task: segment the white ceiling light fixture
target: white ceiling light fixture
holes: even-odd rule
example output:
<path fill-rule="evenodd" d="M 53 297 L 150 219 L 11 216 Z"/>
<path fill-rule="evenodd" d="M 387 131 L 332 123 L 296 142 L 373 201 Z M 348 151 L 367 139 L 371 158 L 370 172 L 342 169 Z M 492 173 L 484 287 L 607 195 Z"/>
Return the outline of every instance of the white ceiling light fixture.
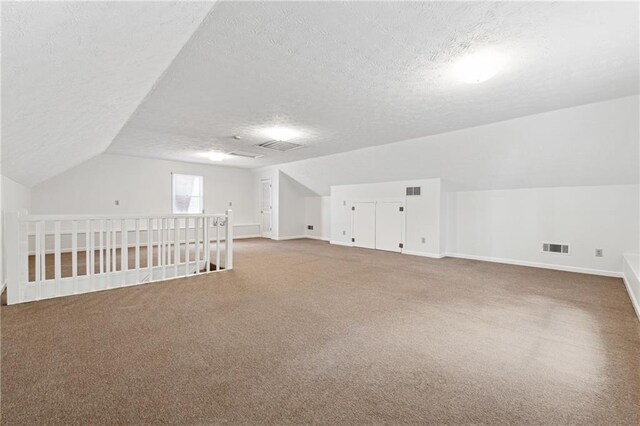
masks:
<path fill-rule="evenodd" d="M 270 128 L 264 129 L 263 134 L 267 137 L 273 140 L 277 141 L 281 141 L 283 142 L 300 136 L 302 134 L 298 131 L 290 128 L 284 127 L 272 127 Z"/>
<path fill-rule="evenodd" d="M 211 152 L 206 155 L 206 157 L 212 161 L 219 162 L 229 158 L 231 158 L 228 154 L 221 152 Z"/>
<path fill-rule="evenodd" d="M 483 82 L 495 76 L 504 66 L 506 62 L 504 56 L 496 52 L 483 50 L 478 52 L 461 57 L 454 65 L 454 73 L 458 79 L 466 83 L 473 83 L 475 84 Z"/>

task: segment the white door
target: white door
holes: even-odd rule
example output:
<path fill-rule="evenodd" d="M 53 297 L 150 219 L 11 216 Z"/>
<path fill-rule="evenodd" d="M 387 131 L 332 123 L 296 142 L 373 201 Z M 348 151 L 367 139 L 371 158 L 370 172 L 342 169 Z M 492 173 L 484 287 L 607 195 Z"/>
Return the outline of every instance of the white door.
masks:
<path fill-rule="evenodd" d="M 376 213 L 375 202 L 358 202 L 353 204 L 352 211 L 352 242 L 353 246 L 374 249 L 376 237 L 375 233 L 376 223 Z"/>
<path fill-rule="evenodd" d="M 261 235 L 264 237 L 270 237 L 272 229 L 272 188 L 270 179 L 266 179 L 261 181 L 262 188 L 261 189 Z"/>
<path fill-rule="evenodd" d="M 376 203 L 375 249 L 397 252 L 401 252 L 400 244 L 403 243 L 403 202 L 380 202 Z"/>

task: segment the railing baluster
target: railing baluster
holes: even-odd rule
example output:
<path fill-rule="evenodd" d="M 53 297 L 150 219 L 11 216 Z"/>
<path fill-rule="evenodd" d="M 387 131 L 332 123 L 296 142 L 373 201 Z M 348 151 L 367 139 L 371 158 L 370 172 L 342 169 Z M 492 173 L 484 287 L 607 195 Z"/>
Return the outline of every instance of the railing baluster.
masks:
<path fill-rule="evenodd" d="M 111 243 L 112 235 L 112 230 L 113 222 L 110 220 L 106 220 L 105 228 L 106 227 L 105 233 L 106 247 L 104 247 L 105 251 L 105 271 L 107 274 L 107 287 L 111 287 L 111 276 L 112 268 L 111 270 L 112 247 Z"/>
<path fill-rule="evenodd" d="M 41 253 L 43 249 L 42 246 L 42 237 L 43 229 L 42 231 L 43 222 L 37 222 L 35 230 L 36 231 L 35 238 L 35 259 L 34 278 L 36 285 L 36 300 L 41 300 L 42 284 L 42 255 Z"/>
<path fill-rule="evenodd" d="M 147 254 L 147 266 L 149 273 L 149 281 L 153 281 L 153 269 L 152 271 L 153 263 L 153 245 L 152 230 L 151 228 L 152 224 L 152 220 L 149 218 L 147 218 L 147 225 L 146 223 L 147 231 L 147 239 L 146 237 L 147 242 L 146 246 Z"/>
<path fill-rule="evenodd" d="M 123 285 L 126 284 L 126 274 L 128 270 L 128 235 L 127 220 L 122 218 L 121 225 L 121 270 L 123 274 L 123 279 L 122 281 Z"/>
<path fill-rule="evenodd" d="M 185 276 L 189 276 L 189 261 L 190 255 L 189 250 L 190 252 L 189 227 L 189 218 L 185 216 Z"/>
<path fill-rule="evenodd" d="M 113 273 L 117 272 L 117 234 L 116 221 L 111 219 L 111 229 L 110 233 L 111 247 L 111 272 Z"/>
<path fill-rule="evenodd" d="M 203 234 L 205 254 L 206 268 L 206 272 L 211 272 L 210 263 L 210 244 L 209 233 L 210 221 L 209 217 L 203 217 Z"/>
<path fill-rule="evenodd" d="M 200 265 L 201 261 L 200 248 L 200 230 L 199 232 L 200 224 L 200 218 L 195 216 L 194 221 L 194 231 L 195 249 L 196 271 L 195 273 L 199 275 L 201 267 Z"/>
<path fill-rule="evenodd" d="M 85 223 L 85 275 L 87 278 L 90 274 L 90 250 L 89 252 L 90 244 L 90 234 L 91 224 L 90 220 L 86 220 Z"/>
<path fill-rule="evenodd" d="M 105 244 L 104 246 L 105 228 L 105 220 L 101 219 L 99 222 L 99 264 L 100 262 L 99 268 L 100 274 L 105 273 L 104 258 L 104 250 Z"/>
<path fill-rule="evenodd" d="M 225 269 L 233 269 L 233 213 L 230 209 L 226 211 L 226 242 L 225 240 L 226 248 L 226 253 Z"/>
<path fill-rule="evenodd" d="M 160 267 L 162 266 L 162 261 L 161 263 L 162 258 L 161 251 L 162 253 L 161 240 L 160 230 L 161 226 L 160 225 L 161 219 L 157 218 L 156 221 L 156 226 L 157 246 L 157 266 Z"/>
<path fill-rule="evenodd" d="M 167 278 L 166 261 L 166 256 L 165 235 L 164 231 L 166 224 L 165 217 L 160 220 L 160 232 L 161 236 L 160 239 L 162 243 L 160 249 L 161 253 L 160 254 L 161 260 L 160 260 L 162 267 L 162 278 L 163 280 Z"/>
<path fill-rule="evenodd" d="M 73 290 L 73 294 L 76 294 L 78 291 L 78 284 L 77 280 L 78 274 L 78 258 L 77 260 L 78 244 L 77 238 L 78 236 L 78 222 L 74 220 L 72 223 L 72 233 L 71 237 L 72 253 L 72 274 L 73 284 L 72 282 Z"/>
<path fill-rule="evenodd" d="M 174 217 L 173 221 L 174 243 L 174 256 L 173 254 L 174 260 L 174 277 L 178 277 L 178 266 L 180 259 L 180 252 L 179 229 L 179 219 Z"/>
<path fill-rule="evenodd" d="M 92 275 L 91 276 L 92 289 L 96 290 L 95 269 L 95 241 L 94 222 L 92 219 L 90 222 L 90 230 L 89 228 L 90 234 L 90 271 L 88 275 Z"/>
<path fill-rule="evenodd" d="M 54 224 L 54 270 L 55 288 L 56 296 L 59 296 L 61 293 L 61 280 L 62 276 L 61 269 L 61 221 L 55 221 Z"/>
<path fill-rule="evenodd" d="M 220 240 L 220 223 L 221 219 L 222 218 L 219 217 L 215 218 L 216 230 L 216 271 L 220 270 L 221 253 Z"/>
<path fill-rule="evenodd" d="M 140 266 L 140 231 L 139 220 L 137 217 L 135 220 L 135 280 L 136 284 L 140 282 L 139 274 Z"/>

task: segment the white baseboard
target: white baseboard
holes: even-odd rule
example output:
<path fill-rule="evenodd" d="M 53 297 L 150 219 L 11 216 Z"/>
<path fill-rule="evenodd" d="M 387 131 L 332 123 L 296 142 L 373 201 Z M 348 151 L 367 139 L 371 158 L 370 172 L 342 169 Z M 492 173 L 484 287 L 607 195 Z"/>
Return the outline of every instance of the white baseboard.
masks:
<path fill-rule="evenodd" d="M 636 298 L 634 293 L 632 289 L 634 286 L 640 289 L 640 271 L 636 272 L 631 264 L 631 260 L 625 256 L 623 260 L 623 270 L 624 272 L 622 277 L 633 307 L 638 318 L 640 321 L 640 301 Z"/>
<path fill-rule="evenodd" d="M 330 241 L 330 239 L 328 238 L 317 236 L 306 235 L 305 238 L 317 240 L 324 241 Z"/>
<path fill-rule="evenodd" d="M 352 244 L 347 242 L 343 242 L 335 240 L 330 240 L 330 244 L 338 245 L 343 246 L 352 247 Z"/>
<path fill-rule="evenodd" d="M 402 254 L 432 258 L 439 259 L 445 257 L 443 254 L 435 253 L 424 252 L 408 250 L 402 250 Z"/>
<path fill-rule="evenodd" d="M 296 236 L 292 236 L 276 237 L 271 237 L 272 240 L 281 241 L 299 239 L 301 239 L 308 238 L 304 235 L 300 235 Z"/>
<path fill-rule="evenodd" d="M 540 268 L 579 273 L 603 276 L 621 278 L 623 274 L 621 272 L 595 269 L 562 265 L 550 264 L 528 261 L 500 258 L 454 253 L 446 253 L 445 257 L 449 257 L 465 259 L 475 260 L 514 265 Z"/>

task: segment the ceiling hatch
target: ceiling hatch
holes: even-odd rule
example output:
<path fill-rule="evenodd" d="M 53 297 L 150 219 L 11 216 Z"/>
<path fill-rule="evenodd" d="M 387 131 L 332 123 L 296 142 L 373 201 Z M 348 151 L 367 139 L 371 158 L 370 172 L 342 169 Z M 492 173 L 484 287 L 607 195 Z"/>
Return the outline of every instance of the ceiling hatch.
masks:
<path fill-rule="evenodd" d="M 261 148 L 284 152 L 288 151 L 302 147 L 302 145 L 290 142 L 282 141 L 272 140 L 256 145 L 256 146 Z"/>

